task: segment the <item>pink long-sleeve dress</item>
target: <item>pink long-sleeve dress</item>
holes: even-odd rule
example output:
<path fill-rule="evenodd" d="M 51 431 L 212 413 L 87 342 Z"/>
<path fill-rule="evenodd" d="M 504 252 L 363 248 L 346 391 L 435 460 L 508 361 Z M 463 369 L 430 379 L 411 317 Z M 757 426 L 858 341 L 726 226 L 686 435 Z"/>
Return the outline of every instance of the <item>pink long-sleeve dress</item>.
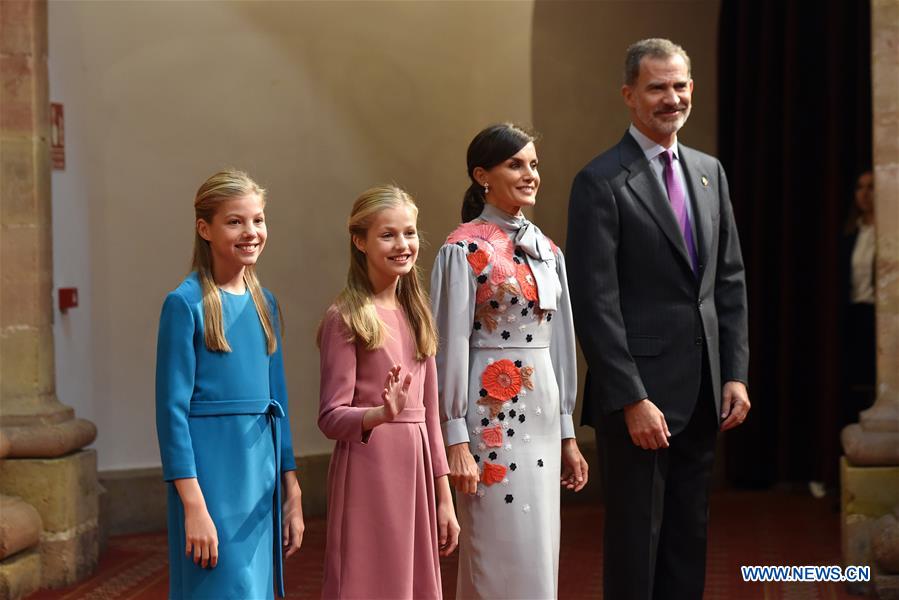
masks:
<path fill-rule="evenodd" d="M 325 315 L 321 335 L 321 372 L 319 426 L 326 436 L 337 441 L 330 462 L 326 552 L 322 597 L 346 599 L 429 599 L 441 597 L 436 510 L 435 479 L 449 473 L 437 407 L 437 376 L 434 356 L 418 362 L 413 335 L 403 310 L 376 308 L 388 332 L 384 346 L 371 352 L 353 341 L 339 313 L 333 306 Z M 381 396 L 388 371 L 396 363 L 403 367 L 401 378 L 411 371 L 413 377 L 405 410 L 395 420 L 363 433 L 362 417 L 369 408 L 383 405 Z"/>

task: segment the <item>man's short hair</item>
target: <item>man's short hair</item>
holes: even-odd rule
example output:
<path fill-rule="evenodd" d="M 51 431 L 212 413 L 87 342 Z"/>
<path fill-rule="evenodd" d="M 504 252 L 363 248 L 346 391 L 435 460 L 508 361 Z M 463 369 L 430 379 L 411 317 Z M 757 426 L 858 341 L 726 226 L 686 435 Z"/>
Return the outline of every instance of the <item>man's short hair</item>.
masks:
<path fill-rule="evenodd" d="M 650 38 L 638 41 L 628 47 L 626 54 L 624 77 L 625 84 L 631 86 L 635 84 L 639 76 L 641 60 L 645 57 L 665 59 L 677 55 L 681 55 L 686 64 L 688 76 L 690 74 L 691 68 L 690 58 L 682 47 L 667 39 L 661 38 Z"/>

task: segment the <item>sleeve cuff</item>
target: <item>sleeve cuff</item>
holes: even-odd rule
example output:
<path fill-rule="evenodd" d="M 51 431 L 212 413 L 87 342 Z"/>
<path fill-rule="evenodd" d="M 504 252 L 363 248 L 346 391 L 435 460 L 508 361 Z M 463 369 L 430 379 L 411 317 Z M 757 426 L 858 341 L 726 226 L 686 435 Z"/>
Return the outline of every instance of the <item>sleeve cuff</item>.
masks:
<path fill-rule="evenodd" d="M 444 436 L 446 445 L 451 446 L 460 443 L 466 443 L 470 441 L 467 426 L 466 420 L 463 416 L 462 418 L 451 419 L 443 423 Z"/>
<path fill-rule="evenodd" d="M 286 457 L 282 456 L 281 472 L 293 471 L 297 470 L 297 467 L 295 457 L 291 454 Z"/>
<path fill-rule="evenodd" d="M 743 384 L 748 388 L 748 377 L 734 376 L 724 377 L 723 375 L 722 379 L 723 383 L 734 382 L 738 382 Z"/>
<path fill-rule="evenodd" d="M 190 479 L 197 478 L 196 469 L 194 465 L 176 466 L 164 469 L 163 476 L 164 481 L 170 482 L 179 479 Z"/>
<path fill-rule="evenodd" d="M 561 439 L 576 438 L 572 414 L 568 414 L 560 414 L 561 435 Z"/>

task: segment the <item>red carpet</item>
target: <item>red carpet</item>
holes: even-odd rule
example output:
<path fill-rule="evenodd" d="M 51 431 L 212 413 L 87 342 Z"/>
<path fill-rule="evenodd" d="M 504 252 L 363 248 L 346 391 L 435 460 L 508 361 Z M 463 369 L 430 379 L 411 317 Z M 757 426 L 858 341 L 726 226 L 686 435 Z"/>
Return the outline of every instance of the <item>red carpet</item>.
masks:
<path fill-rule="evenodd" d="M 830 508 L 830 500 L 817 501 L 808 496 L 779 493 L 744 493 L 728 492 L 713 495 L 705 600 L 785 600 L 850 600 L 842 584 L 806 583 L 743 583 L 740 574 L 740 565 L 840 565 L 839 518 Z M 166 536 L 161 533 L 117 537 L 110 539 L 95 576 L 74 587 L 32 594 L 27 600 L 89 599 L 96 600 L 136 600 L 165 599 L 167 590 Z M 575 505 L 563 508 L 562 539 L 560 562 L 560 599 L 601 599 L 601 508 Z M 319 598 L 324 546 L 324 519 L 308 520 L 302 552 L 286 563 L 286 582 L 289 598 Z M 443 561 L 444 594 L 448 598 L 454 598 L 456 561 L 455 556 Z"/>

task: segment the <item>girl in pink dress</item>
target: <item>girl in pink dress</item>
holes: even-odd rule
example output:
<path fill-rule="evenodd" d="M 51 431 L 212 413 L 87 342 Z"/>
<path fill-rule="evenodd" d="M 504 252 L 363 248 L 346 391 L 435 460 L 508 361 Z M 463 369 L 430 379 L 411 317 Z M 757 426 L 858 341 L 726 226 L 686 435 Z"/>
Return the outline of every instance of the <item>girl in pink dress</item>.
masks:
<path fill-rule="evenodd" d="M 416 228 L 417 208 L 409 195 L 393 185 L 369 189 L 355 201 L 349 221 L 351 261 L 346 286 L 325 315 L 318 334 L 321 362 L 319 427 L 326 436 L 337 441 L 330 464 L 327 542 L 322 598 L 350 599 L 432 599 L 442 597 L 438 555 L 450 555 L 458 543 L 459 527 L 454 513 L 437 404 L 437 378 L 435 360 L 438 338 L 415 263 L 420 245 Z"/>

